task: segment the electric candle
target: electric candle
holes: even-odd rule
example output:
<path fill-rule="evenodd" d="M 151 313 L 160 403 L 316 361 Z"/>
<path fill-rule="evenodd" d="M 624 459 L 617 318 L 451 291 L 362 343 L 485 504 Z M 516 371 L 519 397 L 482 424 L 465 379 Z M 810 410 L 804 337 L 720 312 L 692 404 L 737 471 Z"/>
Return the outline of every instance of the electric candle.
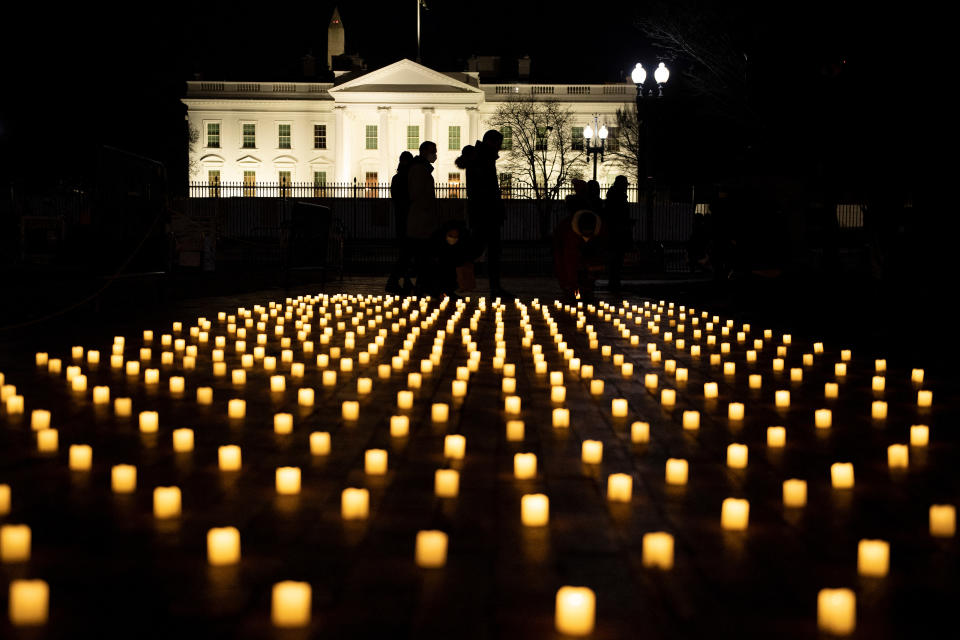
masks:
<path fill-rule="evenodd" d="M 87 387 L 87 377 L 81 374 L 74 377 L 71 382 L 73 391 L 80 392 L 86 391 Z M 10 408 L 11 404 L 10 400 L 14 399 L 9 397 L 7 404 L 9 413 L 22 413 L 22 406 L 17 410 L 11 411 Z"/>
<path fill-rule="evenodd" d="M 632 476 L 622 473 L 617 473 L 608 475 L 607 496 L 608 500 L 618 502 L 630 502 L 632 497 Z"/>
<path fill-rule="evenodd" d="M 502 379 L 502 392 L 506 394 L 514 394 L 516 391 L 516 378 L 506 378 L 506 377 Z M 461 382 L 459 381 L 453 381 L 456 382 Z"/>
<path fill-rule="evenodd" d="M 111 467 L 111 487 L 113 492 L 123 494 L 133 493 L 136 489 L 137 479 L 137 470 L 135 466 L 127 464 L 119 464 Z"/>
<path fill-rule="evenodd" d="M 15 626 L 28 626 L 45 624 L 48 618 L 49 596 L 49 586 L 44 580 L 33 580 L 15 579 L 10 582 L 9 591 L 9 615 L 11 624 Z"/>
<path fill-rule="evenodd" d="M 688 478 L 688 462 L 684 459 L 669 458 L 666 462 L 665 471 L 665 479 L 667 484 L 674 485 L 686 485 Z"/>
<path fill-rule="evenodd" d="M 688 381 L 688 370 L 685 368 L 677 368 L 675 375 L 676 381 L 679 383 Z"/>
<path fill-rule="evenodd" d="M 714 399 L 718 397 L 718 384 L 715 382 L 705 382 L 704 385 L 704 398 L 709 399 Z"/>
<path fill-rule="evenodd" d="M 594 630 L 596 600 L 594 592 L 586 587 L 580 587 L 564 586 L 559 589 L 556 596 L 555 627 L 561 633 L 573 636 L 583 636 L 588 635 Z"/>
<path fill-rule="evenodd" d="M 675 405 L 676 401 L 676 391 L 673 389 L 662 389 L 661 392 L 661 405 L 667 407 L 671 407 Z"/>
<path fill-rule="evenodd" d="M 284 581 L 273 584 L 272 592 L 271 619 L 274 627 L 289 628 L 305 627 L 310 624 L 312 592 L 310 584 L 305 582 Z"/>
<path fill-rule="evenodd" d="M 592 379 L 590 382 L 590 391 L 591 395 L 595 396 L 599 396 L 603 394 L 605 385 L 603 379 Z"/>
<path fill-rule="evenodd" d="M 58 451 L 58 430 L 49 428 L 37 432 L 37 447 L 39 452 L 48 453 L 52 453 Z M 2 510 L 0 510 L 0 515 L 2 515 Z"/>
<path fill-rule="evenodd" d="M 92 448 L 88 445 L 76 444 L 69 447 L 69 468 L 73 471 L 90 471 L 92 464 Z"/>
<path fill-rule="evenodd" d="M 945 505 L 931 505 L 929 512 L 929 526 L 930 534 L 935 537 L 954 537 L 956 530 L 956 508 L 952 505 L 943 504 Z"/>
<path fill-rule="evenodd" d="M 453 469 L 437 469 L 435 472 L 435 495 L 438 497 L 450 498 L 457 497 L 459 488 L 459 472 Z"/>
<path fill-rule="evenodd" d="M 27 525 L 15 525 L 7 524 L 0 526 L 0 562 L 6 563 L 23 562 L 29 561 L 31 550 L 31 528 Z"/>
<path fill-rule="evenodd" d="M 628 401 L 624 398 L 615 398 L 611 400 L 611 412 L 613 417 L 622 418 L 626 417 L 628 413 Z"/>
<path fill-rule="evenodd" d="M 582 444 L 582 452 L 581 456 L 584 463 L 591 464 L 599 464 L 602 462 L 603 448 L 603 444 L 601 441 L 593 440 L 585 440 Z"/>
<path fill-rule="evenodd" d="M 873 577 L 885 577 L 889 570 L 889 542 L 880 540 L 861 539 L 858 544 L 858 572 L 860 575 Z"/>
<path fill-rule="evenodd" d="M 285 391 L 286 385 L 286 381 L 284 376 L 280 375 L 275 375 L 270 377 L 270 388 L 272 392 L 281 392 Z"/>
<path fill-rule="evenodd" d="M 448 541 L 448 537 L 446 533 L 436 530 L 422 530 L 417 533 L 415 549 L 415 561 L 418 566 L 425 568 L 435 568 L 444 567 L 446 560 Z"/>
<path fill-rule="evenodd" d="M 318 432 L 311 432 L 309 439 L 309 443 L 311 455 L 327 455 L 330 453 L 331 445 L 331 438 L 329 432 Z"/>
<path fill-rule="evenodd" d="M 854 469 L 852 463 L 838 463 L 831 464 L 831 481 L 834 489 L 851 489 L 854 485 Z"/>
<path fill-rule="evenodd" d="M 519 396 L 511 395 L 504 398 L 504 409 L 505 413 L 515 415 L 521 413 L 521 399 Z"/>
<path fill-rule="evenodd" d="M 827 382 L 829 383 L 825 383 L 824 390 L 824 394 L 825 398 L 830 399 L 834 399 L 838 397 L 839 387 L 838 383 L 831 383 Z"/>
<path fill-rule="evenodd" d="M 728 404 L 728 418 L 731 420 L 744 420 L 744 411 L 745 411 L 743 403 L 733 402 Z"/>
<path fill-rule="evenodd" d="M 632 377 L 633 373 L 634 367 L 633 363 L 623 363 L 621 367 L 621 376 L 627 378 Z"/>
<path fill-rule="evenodd" d="M 300 493 L 301 485 L 301 468 L 286 466 L 277 468 L 275 474 L 275 485 L 277 494 L 282 495 L 295 495 Z"/>
<path fill-rule="evenodd" d="M 672 569 L 674 558 L 674 539 L 671 534 L 664 532 L 651 532 L 643 535 L 642 542 L 642 563 L 644 567 L 668 570 Z"/>
<path fill-rule="evenodd" d="M 873 401 L 871 409 L 871 415 L 873 419 L 886 419 L 887 415 L 887 403 L 884 401 Z"/>
<path fill-rule="evenodd" d="M 333 370 L 326 370 L 322 372 L 322 385 L 327 387 L 331 387 L 336 385 L 337 379 L 337 372 Z"/>
<path fill-rule="evenodd" d="M 644 376 L 644 383 L 646 388 L 653 390 L 657 389 L 659 381 L 658 375 L 654 373 L 649 373 Z"/>
<path fill-rule="evenodd" d="M 11 501 L 11 487 L 7 484 L 0 484 L 0 516 L 8 515 L 10 511 Z"/>
<path fill-rule="evenodd" d="M 747 529 L 749 518 L 749 501 L 744 499 L 727 498 L 722 502 L 721 525 L 723 529 L 728 530 L 742 531 Z"/>
<path fill-rule="evenodd" d="M 514 457 L 514 474 L 516 479 L 532 479 L 536 477 L 537 469 L 537 458 L 535 454 L 531 453 L 517 453 Z"/>
<path fill-rule="evenodd" d="M 110 356 L 110 364 L 111 368 L 118 369 L 123 367 L 124 360 L 123 359 L 123 355 L 119 354 L 115 354 Z"/>
<path fill-rule="evenodd" d="M 767 428 L 767 443 L 768 447 L 775 448 L 785 446 L 786 434 L 785 428 L 782 426 L 771 426 Z"/>
<path fill-rule="evenodd" d="M 350 421 L 355 421 L 359 419 L 359 401 L 342 401 L 342 419 Z"/>
<path fill-rule="evenodd" d="M 614 366 L 620 367 L 622 366 L 624 361 L 624 357 L 623 354 L 614 354 L 612 362 L 613 362 Z"/>
<path fill-rule="evenodd" d="M 232 565 L 238 563 L 241 555 L 240 548 L 240 536 L 238 528 L 232 527 L 212 528 L 208 530 L 207 539 L 207 556 L 209 564 L 215 566 Z"/>
<path fill-rule="evenodd" d="M 236 445 L 227 445 L 218 447 L 218 463 L 220 471 L 240 471 L 242 464 L 242 457 L 240 447 Z"/>
<path fill-rule="evenodd" d="M 883 392 L 885 389 L 885 377 L 881 376 L 873 376 L 872 381 L 872 390 L 876 392 Z"/>
<path fill-rule="evenodd" d="M 734 362 L 723 362 L 723 371 L 724 375 L 730 376 L 735 375 L 736 370 L 736 366 Z"/>
<path fill-rule="evenodd" d="M 832 425 L 832 411 L 829 409 L 819 409 L 815 411 L 815 426 L 818 428 L 830 428 Z"/>
<path fill-rule="evenodd" d="M 547 496 L 543 494 L 524 494 L 521 499 L 521 517 L 523 526 L 547 526 L 549 519 L 549 500 Z"/>
<path fill-rule="evenodd" d="M 551 386 L 551 401 L 555 403 L 561 403 L 565 401 L 566 395 L 566 389 L 563 385 Z"/>
<path fill-rule="evenodd" d="M 181 491 L 177 486 L 165 487 L 161 487 L 154 488 L 153 497 L 153 504 L 154 516 L 159 519 L 165 519 L 179 517 L 181 514 Z"/>
<path fill-rule="evenodd" d="M 778 358 L 773 359 L 772 364 L 772 368 L 774 372 L 783 372 L 785 364 L 783 359 L 778 357 Z"/>
<path fill-rule="evenodd" d="M 843 636 L 852 634 L 856 625 L 856 596 L 851 589 L 821 589 L 818 593 L 818 603 L 817 614 L 818 628 L 833 635 Z"/>
<path fill-rule="evenodd" d="M 790 390 L 777 390 L 775 393 L 775 406 L 779 408 L 786 408 L 790 406 Z"/>
<path fill-rule="evenodd" d="M 49 428 L 51 421 L 51 415 L 48 410 L 40 409 L 36 409 L 31 412 L 31 428 L 38 431 Z"/>
<path fill-rule="evenodd" d="M 911 381 L 916 384 L 922 384 L 924 380 L 924 370 L 914 368 L 911 372 Z"/>
<path fill-rule="evenodd" d="M 228 416 L 235 419 L 244 418 L 246 410 L 246 402 L 242 399 L 230 399 L 228 402 Z"/>
<path fill-rule="evenodd" d="M 178 429 L 175 429 L 172 434 L 174 451 L 182 453 L 189 452 L 194 449 L 194 433 L 192 429 L 186 428 L 182 428 Z"/>
<path fill-rule="evenodd" d="M 524 437 L 525 426 L 523 420 L 508 420 L 506 426 L 506 437 L 508 441 L 513 442 L 523 441 Z"/>
<path fill-rule="evenodd" d="M 555 408 L 552 413 L 552 426 L 558 428 L 570 427 L 569 410 L 566 408 Z"/>
<path fill-rule="evenodd" d="M 690 346 L 690 355 L 695 358 L 699 357 L 701 353 L 701 348 L 699 344 L 695 344 Z"/>
<path fill-rule="evenodd" d="M 291 364 L 291 368 L 290 373 L 292 377 L 299 378 L 303 378 L 305 373 L 305 367 L 304 363 L 300 362 L 295 362 Z"/>
<path fill-rule="evenodd" d="M 139 415 L 139 430 L 143 433 L 157 433 L 159 420 L 157 411 L 142 411 Z"/>
<path fill-rule="evenodd" d="M 413 405 L 413 392 L 409 390 L 402 390 L 397 392 L 397 405 L 399 409 L 412 409 Z"/>
<path fill-rule="evenodd" d="M 932 406 L 932 391 L 926 390 L 919 390 L 917 393 L 917 407 L 928 408 Z"/>
<path fill-rule="evenodd" d="M 445 403 L 433 403 L 431 407 L 431 420 L 436 423 L 446 423 L 449 419 L 449 405 Z"/>
<path fill-rule="evenodd" d="M 684 430 L 697 430 L 700 426 L 700 416 L 699 411 L 693 410 L 684 410 L 682 417 L 682 425 Z"/>
<path fill-rule="evenodd" d="M 886 371 L 886 359 L 875 359 L 875 369 L 877 373 L 882 373 Z"/>
<path fill-rule="evenodd" d="M 48 353 L 44 352 L 37 352 L 35 355 L 35 362 L 36 366 L 47 366 L 49 359 Z"/>
<path fill-rule="evenodd" d="M 835 364 L 834 368 L 835 372 L 835 376 L 839 378 L 842 377 L 846 377 L 847 367 L 846 363 L 840 362 Z"/>
<path fill-rule="evenodd" d="M 305 407 L 309 407 L 314 405 L 315 397 L 314 389 L 310 388 L 300 388 L 298 391 L 298 405 Z"/>
<path fill-rule="evenodd" d="M 390 365 L 386 364 L 378 365 L 378 377 L 382 379 L 389 379 L 391 374 L 391 369 Z"/>
<path fill-rule="evenodd" d="M 734 443 L 729 445 L 727 449 L 727 466 L 731 468 L 741 469 L 746 468 L 748 460 L 748 448 L 746 445 Z"/>
<path fill-rule="evenodd" d="M 50 358 L 47 364 L 48 372 L 58 374 L 61 372 L 62 365 L 62 361 L 58 358 Z"/>
<path fill-rule="evenodd" d="M 84 351 L 83 346 L 73 346 L 71 349 L 71 354 L 73 359 L 76 360 L 82 359 Z"/>
<path fill-rule="evenodd" d="M 911 446 L 927 446 L 929 441 L 929 427 L 926 425 L 912 425 L 910 429 L 910 442 Z"/>
<path fill-rule="evenodd" d="M 908 468 L 909 448 L 904 444 L 893 444 L 888 447 L 888 465 L 890 469 L 904 469 Z"/>
<path fill-rule="evenodd" d="M 806 506 L 807 496 L 807 484 L 805 480 L 797 479 L 788 479 L 782 483 L 782 491 L 784 506 L 792 508 L 800 508 Z"/>
<path fill-rule="evenodd" d="M 114 412 L 117 417 L 129 417 L 132 413 L 132 398 L 123 397 L 114 399 Z"/>

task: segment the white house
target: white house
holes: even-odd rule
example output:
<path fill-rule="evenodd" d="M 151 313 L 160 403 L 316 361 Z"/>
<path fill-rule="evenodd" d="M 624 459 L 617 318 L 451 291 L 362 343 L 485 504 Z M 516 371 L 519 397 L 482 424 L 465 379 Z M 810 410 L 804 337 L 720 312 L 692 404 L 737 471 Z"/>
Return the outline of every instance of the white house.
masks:
<path fill-rule="evenodd" d="M 532 96 L 536 99 L 554 99 L 572 110 L 572 127 L 593 126 L 595 114 L 610 129 L 616 122 L 616 110 L 634 101 L 635 89 L 633 84 L 481 84 L 478 72 L 439 72 L 405 58 L 377 70 L 339 74 L 333 83 L 295 82 L 229 82 L 189 81 L 183 103 L 187 106 L 189 126 L 200 134 L 190 151 L 193 183 L 242 183 L 251 188 L 244 195 L 257 195 L 255 184 L 315 183 L 387 183 L 394 172 L 400 152 L 410 149 L 415 155 L 420 142 L 430 139 L 438 144 L 439 156 L 434 175 L 437 182 L 459 182 L 463 176 L 453 163 L 461 148 L 481 137 L 499 103 L 513 96 Z M 601 183 L 612 181 L 614 169 L 601 166 L 597 177 Z"/>

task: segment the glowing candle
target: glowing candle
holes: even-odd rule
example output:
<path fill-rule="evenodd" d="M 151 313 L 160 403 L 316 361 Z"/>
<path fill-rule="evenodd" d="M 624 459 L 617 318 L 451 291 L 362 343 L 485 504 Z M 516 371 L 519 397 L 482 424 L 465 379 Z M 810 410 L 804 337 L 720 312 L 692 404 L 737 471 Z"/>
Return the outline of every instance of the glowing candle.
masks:
<path fill-rule="evenodd" d="M 690 356 L 696 358 L 700 356 L 701 350 L 700 345 L 695 344 L 690 346 Z"/>
<path fill-rule="evenodd" d="M 342 401 L 342 419 L 350 421 L 355 421 L 359 419 L 359 401 Z"/>
<path fill-rule="evenodd" d="M 889 570 L 889 542 L 880 540 L 861 539 L 858 545 L 858 572 L 860 575 L 873 577 L 882 577 L 886 576 Z"/>
<path fill-rule="evenodd" d="M 435 472 L 435 479 L 434 488 L 436 497 L 448 498 L 457 497 L 459 489 L 459 472 L 453 469 L 437 469 Z"/>
<path fill-rule="evenodd" d="M 270 377 L 270 388 L 272 392 L 281 392 L 285 391 L 286 385 L 286 381 L 284 376 L 280 375 L 275 375 Z"/>
<path fill-rule="evenodd" d="M 31 428 L 38 431 L 49 428 L 51 421 L 51 415 L 48 410 L 40 409 L 36 409 L 31 412 Z"/>
<path fill-rule="evenodd" d="M 122 368 L 124 362 L 122 354 L 115 354 L 110 356 L 110 364 L 111 368 L 118 369 Z"/>
<path fill-rule="evenodd" d="M 688 370 L 685 368 L 677 368 L 675 375 L 676 380 L 678 383 L 682 382 L 686 382 L 688 379 Z"/>
<path fill-rule="evenodd" d="M 621 367 L 623 364 L 624 358 L 623 354 L 615 354 L 612 361 L 614 365 L 614 366 Z"/>
<path fill-rule="evenodd" d="M 830 428 L 832 425 L 832 411 L 829 409 L 819 409 L 815 411 L 815 426 L 818 428 Z"/>
<path fill-rule="evenodd" d="M 745 499 L 727 498 L 722 502 L 721 521 L 721 527 L 726 530 L 742 531 L 747 529 L 749 518 L 749 501 Z"/>
<path fill-rule="evenodd" d="M 331 387 L 336 385 L 337 379 L 337 372 L 333 370 L 326 370 L 322 372 L 322 385 L 327 387 Z"/>
<path fill-rule="evenodd" d="M 21 524 L 17 525 L 8 524 L 0 526 L 0 562 L 9 563 L 29 561 L 31 549 L 31 530 L 29 526 Z"/>
<path fill-rule="evenodd" d="M 513 442 L 523 441 L 524 437 L 525 426 L 523 420 L 509 420 L 506 424 L 506 437 L 508 441 Z"/>
<path fill-rule="evenodd" d="M 622 398 L 614 398 L 611 402 L 611 412 L 613 417 L 622 418 L 626 417 L 628 413 L 628 403 L 626 399 Z"/>
<path fill-rule="evenodd" d="M 604 390 L 604 381 L 601 379 L 592 379 L 590 382 L 590 391 L 591 395 L 595 396 L 599 396 L 603 394 Z"/>
<path fill-rule="evenodd" d="M 15 626 L 28 626 L 45 624 L 48 618 L 49 596 L 49 587 L 46 581 L 40 580 L 33 580 L 15 579 L 10 581 L 9 592 L 9 615 L 11 624 Z"/>
<path fill-rule="evenodd" d="M 230 399 L 228 402 L 228 416 L 235 419 L 244 418 L 246 410 L 246 402 L 242 399 Z"/>
<path fill-rule="evenodd" d="M 386 379 L 390 378 L 391 373 L 391 369 L 390 365 L 386 364 L 382 364 L 378 366 L 377 373 L 378 371 L 378 377 L 382 379 Z"/>
<path fill-rule="evenodd" d="M 11 503 L 11 487 L 7 484 L 0 484 L 0 516 L 9 514 Z"/>
<path fill-rule="evenodd" d="M 446 435 L 444 441 L 444 456 L 453 459 L 463 459 L 465 454 L 466 441 L 464 436 L 460 435 Z"/>
<path fill-rule="evenodd" d="M 301 469 L 297 467 L 284 466 L 286 467 L 278 467 L 275 472 L 275 486 L 277 494 L 282 495 L 295 495 L 300 493 L 301 485 Z"/>
<path fill-rule="evenodd" d="M 748 460 L 748 448 L 746 445 L 734 443 L 729 445 L 727 449 L 727 466 L 731 468 L 741 469 L 746 468 Z"/>
<path fill-rule="evenodd" d="M 932 399 L 933 395 L 931 390 L 919 390 L 917 393 L 917 407 L 928 408 L 932 406 Z"/>
<path fill-rule="evenodd" d="M 851 489 L 854 485 L 854 469 L 852 463 L 838 463 L 831 464 L 831 481 L 834 489 Z"/>
<path fill-rule="evenodd" d="M 549 500 L 547 496 L 543 494 L 524 494 L 521 499 L 521 518 L 523 526 L 547 526 L 549 519 Z"/>
<path fill-rule="evenodd" d="M 713 399 L 718 397 L 718 384 L 715 382 L 705 382 L 704 385 L 704 398 L 709 399 Z"/>
<path fill-rule="evenodd" d="M 773 371 L 778 372 L 783 372 L 785 364 L 783 358 L 775 358 L 772 363 Z"/>
<path fill-rule="evenodd" d="M 71 354 L 73 359 L 76 360 L 82 359 L 84 351 L 83 346 L 75 346 L 71 348 Z"/>
<path fill-rule="evenodd" d="M 58 430 L 49 428 L 37 432 L 37 448 L 39 452 L 48 453 L 52 453 L 58 451 Z M 2 515 L 2 509 L 0 509 L 0 515 Z"/>
<path fill-rule="evenodd" d="M 608 500 L 616 502 L 630 502 L 632 497 L 632 476 L 622 473 L 617 473 L 608 475 L 607 496 Z"/>
<path fill-rule="evenodd" d="M 909 449 L 907 445 L 903 444 L 893 444 L 888 447 L 888 465 L 890 469 L 904 469 L 908 468 Z"/>
<path fill-rule="evenodd" d="M 737 402 L 733 402 L 728 404 L 728 418 L 731 420 L 744 420 L 744 404 Z"/>
<path fill-rule="evenodd" d="M 842 377 L 846 377 L 847 367 L 846 363 L 840 362 L 835 364 L 834 370 L 835 372 L 835 376 L 839 378 Z"/>
<path fill-rule="evenodd" d="M 583 636 L 588 635 L 594 630 L 596 600 L 594 592 L 586 587 L 580 587 L 564 586 L 559 589 L 556 596 L 555 627 L 561 633 L 573 636 Z"/>
<path fill-rule="evenodd" d="M 849 349 L 843 349 L 845 350 L 841 350 L 841 360 L 847 362 L 845 361 L 850 361 L 852 357 L 852 351 Z"/>
<path fill-rule="evenodd" d="M 35 355 L 35 360 L 36 366 L 41 366 L 39 367 L 47 366 L 49 360 L 48 353 L 44 352 L 37 352 Z"/>
<path fill-rule="evenodd" d="M 552 413 L 552 426 L 558 428 L 565 428 L 570 426 L 569 410 L 566 408 L 555 408 Z"/>
<path fill-rule="evenodd" d="M 579 374 L 582 379 L 587 380 L 592 378 L 594 373 L 594 369 L 593 365 L 581 365 Z"/>
<path fill-rule="evenodd" d="M 236 445 L 227 445 L 218 447 L 218 463 L 220 471 L 240 471 L 242 464 L 242 457 L 240 447 Z"/>
<path fill-rule="evenodd" d="M 148 368 L 144 372 L 144 380 L 145 384 L 151 385 L 159 383 L 159 369 Z"/>
<path fill-rule="evenodd" d="M 922 384 L 924 380 L 924 370 L 914 368 L 911 372 L 911 381 L 916 384 Z"/>
<path fill-rule="evenodd" d="M 369 493 L 367 489 L 359 488 L 347 488 L 343 490 L 341 498 L 341 514 L 343 518 L 347 520 L 360 519 L 366 519 L 369 514 Z"/>
<path fill-rule="evenodd" d="M 175 518 L 181 516 L 181 492 L 179 488 L 175 486 L 167 487 L 161 487 L 154 488 L 153 497 L 153 506 L 154 516 L 159 519 Z"/>
<path fill-rule="evenodd" d="M 818 593 L 817 620 L 819 629 L 834 635 L 842 636 L 852 634 L 856 625 L 856 597 L 853 590 L 842 588 L 840 589 L 821 589 Z"/>
<path fill-rule="evenodd" d="M 786 434 L 785 428 L 782 426 L 771 426 L 767 428 L 767 445 L 772 448 L 776 448 L 785 446 Z"/>
<path fill-rule="evenodd" d="M 241 555 L 240 548 L 240 535 L 238 529 L 234 527 L 210 528 L 207 535 L 207 553 L 208 563 L 215 566 L 232 565 L 238 563 Z"/>
<path fill-rule="evenodd" d="M 417 533 L 415 549 L 415 561 L 418 566 L 425 568 L 438 568 L 445 566 L 448 542 L 448 537 L 446 533 L 436 530 L 422 530 Z"/>
<path fill-rule="evenodd" d="M 304 363 L 300 362 L 295 362 L 291 364 L 291 368 L 290 372 L 291 376 L 296 378 L 300 378 L 304 377 L 305 369 Z"/>
<path fill-rule="evenodd" d="M 649 373 L 644 376 L 644 384 L 647 389 L 655 390 L 658 387 L 659 379 L 658 375 L 654 373 Z"/>
<path fill-rule="evenodd" d="M 114 401 L 114 412 L 117 417 L 129 417 L 132 413 L 132 399 L 124 397 L 122 398 L 116 398 Z"/>
<path fill-rule="evenodd" d="M 929 512 L 929 526 L 930 534 L 935 537 L 954 537 L 956 530 L 956 508 L 952 505 L 945 504 L 943 505 L 931 505 Z"/>
<path fill-rule="evenodd" d="M 310 624 L 312 592 L 310 584 L 305 582 L 284 581 L 273 584 L 272 595 L 271 620 L 274 627 L 289 628 L 305 627 Z"/>
<path fill-rule="evenodd" d="M 790 390 L 777 390 L 775 393 L 775 406 L 779 408 L 786 408 L 790 406 Z"/>
<path fill-rule="evenodd" d="M 688 478 L 688 462 L 684 459 L 669 458 L 666 462 L 665 471 L 665 480 L 667 484 L 674 485 L 686 485 Z"/>
<path fill-rule="evenodd" d="M 272 371 L 276 369 L 276 356 L 263 356 L 263 366 L 264 370 L 268 371 Z"/>
<path fill-rule="evenodd" d="M 633 363 L 623 363 L 621 367 L 621 373 L 623 377 L 627 378 L 632 377 L 633 373 L 634 367 Z"/>
<path fill-rule="evenodd" d="M 634 421 L 631 426 L 631 441 L 634 443 L 644 443 L 649 442 L 649 422 Z"/>
<path fill-rule="evenodd" d="M 58 358 L 50 358 L 47 364 L 48 372 L 56 374 L 60 373 L 62 366 L 62 361 Z"/>
<path fill-rule="evenodd" d="M 723 362 L 723 371 L 724 375 L 730 376 L 735 375 L 736 370 L 736 366 L 734 362 Z"/>
<path fill-rule="evenodd" d="M 431 420 L 436 423 L 446 423 L 449 419 L 449 405 L 445 403 L 433 403 L 431 407 Z"/>
<path fill-rule="evenodd" d="M 298 406 L 309 407 L 314 405 L 315 397 L 314 389 L 310 388 L 300 388 L 298 391 Z"/>
<path fill-rule="evenodd" d="M 514 457 L 514 474 L 516 479 L 532 479 L 536 477 L 537 469 L 537 459 L 536 454 L 530 453 L 517 453 Z"/>
<path fill-rule="evenodd" d="M 662 389 L 661 392 L 661 405 L 667 407 L 671 407 L 675 405 L 676 401 L 676 391 L 673 389 Z"/>
<path fill-rule="evenodd" d="M 192 429 L 186 428 L 182 428 L 178 429 L 175 429 L 172 434 L 174 451 L 182 453 L 189 452 L 194 449 L 194 433 Z"/>
<path fill-rule="evenodd" d="M 75 444 L 70 446 L 69 451 L 69 468 L 73 471 L 90 471 L 92 464 L 92 448 L 88 445 Z"/>
<path fill-rule="evenodd" d="M 402 390 L 397 392 L 397 405 L 399 409 L 411 409 L 413 406 L 413 392 L 409 390 Z"/>
<path fill-rule="evenodd" d="M 825 383 L 824 392 L 825 398 L 830 399 L 834 399 L 838 397 L 839 387 L 837 383 Z"/>
<path fill-rule="evenodd" d="M 139 415 L 139 430 L 143 433 L 157 433 L 159 420 L 157 411 L 142 411 Z"/>
<path fill-rule="evenodd" d="M 910 429 L 910 444 L 913 446 L 927 446 L 929 441 L 929 427 L 926 425 L 912 425 Z"/>
<path fill-rule="evenodd" d="M 581 456 L 584 463 L 591 464 L 599 464 L 602 462 L 603 448 L 603 444 L 601 441 L 593 440 L 585 440 L 582 444 L 582 452 Z"/>
<path fill-rule="evenodd" d="M 521 410 L 521 399 L 519 396 L 511 395 L 504 398 L 504 412 L 513 415 L 520 414 Z"/>
<path fill-rule="evenodd" d="M 886 419 L 887 415 L 887 403 L 884 401 L 873 401 L 871 408 L 871 415 L 873 419 L 877 419 L 879 420 Z"/>
<path fill-rule="evenodd" d="M 700 416 L 699 411 L 693 410 L 687 410 L 683 412 L 682 419 L 682 423 L 683 429 L 690 430 L 697 430 L 700 426 Z"/>
<path fill-rule="evenodd" d="M 643 535 L 642 540 L 642 563 L 644 567 L 668 570 L 672 569 L 674 560 L 674 539 L 671 534 L 664 532 L 651 532 Z"/>
<path fill-rule="evenodd" d="M 74 377 L 71 382 L 73 391 L 80 392 L 86 391 L 87 387 L 87 377 L 81 374 Z M 8 401 L 8 412 L 13 413 L 22 413 L 22 407 L 18 410 L 11 411 L 9 408 L 11 404 L 10 401 L 14 398 L 10 398 Z"/>
<path fill-rule="evenodd" d="M 784 507 L 799 508 L 806 506 L 807 496 L 807 481 L 799 479 L 788 479 L 782 483 L 782 492 Z"/>
<path fill-rule="evenodd" d="M 561 385 L 551 386 L 551 401 L 555 403 L 561 403 L 565 401 L 566 395 L 566 388 Z"/>

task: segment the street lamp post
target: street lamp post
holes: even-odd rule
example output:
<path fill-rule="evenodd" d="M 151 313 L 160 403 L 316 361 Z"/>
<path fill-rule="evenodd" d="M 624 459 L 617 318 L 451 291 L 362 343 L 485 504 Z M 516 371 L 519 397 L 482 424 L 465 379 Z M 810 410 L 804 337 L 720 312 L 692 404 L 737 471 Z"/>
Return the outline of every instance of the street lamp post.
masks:
<path fill-rule="evenodd" d="M 588 124 L 584 129 L 585 147 L 585 151 L 588 155 L 593 155 L 593 180 L 597 181 L 597 155 L 599 154 L 601 163 L 603 160 L 603 156 L 605 145 L 605 141 L 608 135 L 608 131 L 605 125 L 600 125 L 598 121 L 598 117 L 595 113 L 594 121 L 594 125 L 596 125 L 596 129 Z M 599 140 L 599 145 L 594 145 L 593 142 L 595 135 Z"/>
<path fill-rule="evenodd" d="M 653 217 L 652 213 L 653 195 L 653 186 L 652 165 L 653 151 L 650 139 L 650 123 L 654 110 L 651 100 L 655 102 L 663 97 L 663 89 L 669 78 L 669 71 L 662 61 L 654 72 L 654 79 L 656 83 L 656 91 L 646 87 L 647 73 L 641 63 L 637 63 L 630 75 L 637 88 L 636 105 L 638 123 L 638 147 L 637 151 L 638 179 L 638 188 L 642 183 L 646 217 L 646 239 L 648 247 L 653 248 Z"/>

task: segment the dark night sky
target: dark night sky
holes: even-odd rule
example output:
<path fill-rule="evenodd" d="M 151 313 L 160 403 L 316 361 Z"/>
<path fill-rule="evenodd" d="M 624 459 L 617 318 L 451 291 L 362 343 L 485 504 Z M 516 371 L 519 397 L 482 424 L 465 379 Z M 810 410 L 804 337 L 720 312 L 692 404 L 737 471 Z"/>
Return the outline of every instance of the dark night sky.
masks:
<path fill-rule="evenodd" d="M 259 80 L 296 79 L 300 57 L 310 49 L 321 59 L 325 57 L 327 25 L 334 3 L 325 1 L 298 5 L 278 5 L 274 16 L 247 14 L 238 6 L 199 4 L 190 7 L 167 3 L 143 13 L 144 5 L 103 8 L 92 4 L 68 6 L 24 20 L 23 24 L 44 25 L 27 40 L 3 39 L 2 54 L 8 62 L 5 96 L 0 106 L 0 136 L 6 173 L 32 172 L 40 166 L 54 170 L 71 165 L 70 152 L 90 144 L 109 144 L 160 160 L 179 173 L 185 157 L 182 98 L 186 80 L 201 72 L 204 77 Z M 588 6 L 596 15 L 564 9 L 556 2 L 493 2 L 463 4 L 428 0 L 430 10 L 423 13 L 423 62 L 441 70 L 460 70 L 470 53 L 532 56 L 534 76 L 542 80 L 615 81 L 638 59 L 654 60 L 654 54 L 633 24 L 633 12 L 643 5 L 594 0 Z M 886 72 L 903 78 L 913 58 L 923 59 L 927 40 L 901 14 L 879 14 L 849 5 L 816 1 L 802 5 L 723 3 L 741 29 L 768 58 L 760 61 L 769 69 L 783 69 L 778 91 L 809 93 L 824 64 L 846 59 L 853 81 L 844 100 L 863 100 L 867 110 L 909 104 L 911 82 L 888 82 Z M 415 0 L 338 2 L 347 32 L 347 51 L 360 53 L 372 69 L 404 57 L 415 58 Z"/>

